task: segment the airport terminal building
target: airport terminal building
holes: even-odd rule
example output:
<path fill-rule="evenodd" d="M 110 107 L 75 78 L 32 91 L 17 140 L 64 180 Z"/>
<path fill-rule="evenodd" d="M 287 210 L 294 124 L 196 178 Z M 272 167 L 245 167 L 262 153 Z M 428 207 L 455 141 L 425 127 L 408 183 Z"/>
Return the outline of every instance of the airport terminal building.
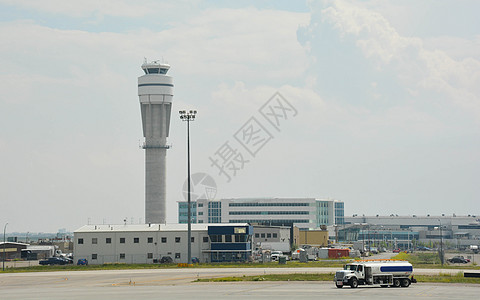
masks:
<path fill-rule="evenodd" d="M 345 217 L 345 224 L 337 228 L 337 236 L 338 240 L 343 242 L 356 241 L 367 241 L 367 243 L 375 243 L 383 242 L 398 248 L 407 249 L 411 248 L 417 243 L 429 245 L 436 248 L 440 242 L 450 248 L 464 249 L 472 245 L 480 245 L 480 217 L 473 215 L 464 216 L 450 215 L 433 216 L 429 215 L 423 216 L 416 215 L 406 216 L 392 215 L 387 216 L 362 216 L 356 215 Z"/>
<path fill-rule="evenodd" d="M 327 226 L 344 224 L 344 202 L 339 200 L 308 198 L 229 198 L 227 199 L 215 200 L 199 199 L 191 202 L 192 223 L 202 224 L 203 223 L 245 223 L 275 226 L 296 226 L 303 229 L 316 229 L 323 225 Z M 187 201 L 180 201 L 178 204 L 178 219 L 179 223 L 187 223 L 188 209 Z"/>

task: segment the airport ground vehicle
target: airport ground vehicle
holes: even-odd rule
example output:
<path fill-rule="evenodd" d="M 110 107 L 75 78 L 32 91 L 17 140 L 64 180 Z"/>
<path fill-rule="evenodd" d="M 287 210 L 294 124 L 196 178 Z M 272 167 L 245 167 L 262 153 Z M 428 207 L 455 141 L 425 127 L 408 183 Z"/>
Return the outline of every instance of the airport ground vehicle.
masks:
<path fill-rule="evenodd" d="M 283 252 L 281 251 L 272 251 L 271 254 L 271 260 L 274 261 L 278 261 L 279 257 L 282 256 L 283 256 Z"/>
<path fill-rule="evenodd" d="M 169 256 L 163 256 L 160 260 L 159 262 L 163 264 L 164 263 L 173 263 L 173 259 Z"/>
<path fill-rule="evenodd" d="M 416 282 L 412 275 L 413 269 L 412 265 L 408 261 L 385 260 L 364 260 L 350 263 L 344 266 L 344 269 L 336 272 L 334 279 L 337 288 L 341 288 L 345 285 L 349 285 L 351 288 L 355 288 L 359 285 L 373 285 L 378 284 L 384 287 L 392 286 L 393 287 L 408 287 L 412 282 Z"/>
<path fill-rule="evenodd" d="M 455 257 L 448 259 L 447 258 L 447 262 L 452 263 L 467 263 L 471 261 L 467 259 L 466 259 L 462 256 L 455 256 Z"/>
<path fill-rule="evenodd" d="M 419 251 L 428 251 L 433 250 L 427 247 L 421 246 L 416 249 Z"/>
<path fill-rule="evenodd" d="M 86 259 L 78 259 L 77 264 L 78 265 L 88 265 L 88 260 Z"/>
<path fill-rule="evenodd" d="M 49 259 L 39 261 L 39 264 L 42 265 L 64 265 L 69 264 L 69 261 L 63 258 L 59 257 L 50 257 L 52 258 L 47 258 Z"/>

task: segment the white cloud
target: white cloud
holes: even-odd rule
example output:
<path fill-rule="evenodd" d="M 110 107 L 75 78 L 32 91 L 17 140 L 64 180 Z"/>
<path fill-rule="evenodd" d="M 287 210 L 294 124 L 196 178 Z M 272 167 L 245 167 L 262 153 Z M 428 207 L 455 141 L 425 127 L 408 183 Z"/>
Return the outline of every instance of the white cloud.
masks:
<path fill-rule="evenodd" d="M 145 56 L 155 60 L 160 54 L 173 65 L 172 72 L 195 76 L 220 78 L 224 80 L 236 80 L 243 78 L 254 81 L 264 77 L 273 80 L 294 79 L 301 75 L 307 66 L 307 59 L 303 49 L 296 41 L 296 30 L 299 25 L 308 22 L 308 15 L 304 14 L 272 11 L 261 11 L 251 8 L 242 10 L 232 10 L 228 9 L 208 10 L 200 15 L 185 22 L 176 24 L 173 28 L 157 32 L 147 29 L 125 33 L 95 33 L 76 30 L 60 30 L 39 25 L 29 21 L 19 21 L 1 24 L 0 35 L 10 43 L 4 43 L 0 49 L 3 70 L 0 72 L 9 78 L 26 72 L 64 80 L 69 77 L 78 85 L 88 86 L 100 78 L 95 78 L 103 70 L 112 76 L 102 76 L 108 81 L 119 68 L 124 68 L 126 64 Z"/>
<path fill-rule="evenodd" d="M 457 61 L 461 61 L 465 59 L 472 58 L 480 62 L 480 35 L 476 35 L 473 39 L 467 39 L 458 37 L 448 36 L 444 36 L 427 38 L 423 40 L 424 47 L 428 50 L 432 51 L 436 50 L 440 50 L 444 52 L 453 59 Z"/>
<path fill-rule="evenodd" d="M 87 17 L 91 15 L 106 16 L 128 17 L 132 18 L 137 17 L 142 17 L 164 11 L 166 12 L 172 9 L 177 8 L 180 1 L 176 1 L 176 6 L 168 1 L 152 1 L 146 0 L 140 1 L 104 0 L 63 1 L 61 0 L 1 0 L 0 3 L 27 9 L 54 14 L 60 14 L 79 18 L 82 17 Z M 182 4 L 187 5 L 186 2 Z"/>
<path fill-rule="evenodd" d="M 73 223 L 73 230 L 91 217 L 93 222 L 100 222 L 102 216 L 124 216 L 125 212 L 142 217 L 143 191 L 143 153 L 137 149 L 137 140 L 141 138 L 141 126 L 135 78 L 141 75 L 140 67 L 144 56 L 150 59 L 160 59 L 162 55 L 172 66 L 170 73 L 175 79 L 175 106 L 197 106 L 201 112 L 196 130 L 209 133 L 219 128 L 216 115 L 232 119 L 231 127 L 222 127 L 222 133 L 231 135 L 245 121 L 244 116 L 250 114 L 273 93 L 278 82 L 290 82 L 298 79 L 307 67 L 307 56 L 295 38 L 298 25 L 308 22 L 308 14 L 250 9 L 208 9 L 194 17 L 179 20 L 169 28 L 158 31 L 149 28 L 132 30 L 122 33 L 59 29 L 39 22 L 20 20 L 1 23 L 0 37 L 7 42 L 0 45 L 0 90 L 0 113 L 2 128 L 0 148 L 3 157 L 9 157 L 9 161 L 2 164 L 1 178 L 8 178 L 2 191 L 13 203 L 34 197 L 32 209 L 41 212 L 50 204 L 68 201 L 90 205 L 104 201 L 109 204 L 101 205 L 95 213 L 82 213 Z M 170 173 L 169 180 L 169 222 L 176 222 L 176 201 L 180 199 L 185 172 L 177 167 L 184 159 L 181 143 L 184 139 L 182 125 L 172 114 L 170 142 L 176 145 L 169 154 Z M 207 155 L 223 141 L 205 134 L 196 146 L 196 155 Z M 226 114 L 226 105 L 213 106 L 230 98 L 232 111 L 243 109 L 236 101 L 255 100 L 243 108 L 246 115 L 236 113 Z M 27 181 L 35 181 L 28 190 L 23 188 L 23 171 L 28 173 Z M 8 214 L 14 215 L 15 206 L 3 207 Z M 58 212 L 70 216 L 69 206 Z M 61 13 L 70 14 L 69 7 L 63 7 Z M 20 169 L 15 161 L 22 161 Z"/>
<path fill-rule="evenodd" d="M 405 36 L 376 10 L 364 9 L 361 3 L 335 2 L 326 9 L 313 7 L 312 20 L 310 14 L 250 8 L 238 9 L 191 9 L 186 17 L 182 11 L 188 1 L 167 10 L 164 2 L 119 2 L 121 6 L 111 8 L 112 2 L 44 2 L 20 1 L 1 1 L 28 10 L 28 16 L 37 19 L 0 23 L 0 36 L 5 42 L 0 45 L 0 129 L 0 151 L 2 155 L 1 194 L 12 201 L 2 208 L 13 217 L 17 212 L 13 203 L 34 199 L 33 210 L 43 212 L 44 204 L 64 203 L 66 197 L 73 202 L 97 207 L 95 211 L 79 212 L 72 229 L 92 216 L 92 222 L 101 222 L 103 218 L 143 217 L 143 153 L 137 147 L 137 141 L 142 138 L 136 83 L 143 57 L 168 60 L 175 83 L 174 110 L 193 107 L 200 111 L 192 131 L 193 159 L 196 170 L 214 173 L 207 158 L 236 132 L 278 90 L 298 111 L 298 116 L 287 123 L 250 166 L 229 185 L 224 184 L 220 194 L 227 197 L 254 196 L 334 196 L 346 201 L 348 210 L 363 210 L 368 203 L 385 203 L 392 197 L 390 187 L 410 196 L 413 203 L 426 195 L 402 190 L 402 181 L 422 190 L 422 184 L 405 181 L 414 166 L 419 178 L 432 180 L 425 184 L 442 186 L 433 192 L 436 200 L 456 194 L 434 171 L 447 161 L 451 169 L 463 172 L 462 164 L 468 162 L 473 171 L 478 165 L 477 146 L 471 141 L 478 137 L 478 127 L 472 126 L 470 112 L 478 108 L 478 56 L 470 55 L 476 42 L 464 43 L 469 49 L 460 49 L 447 45 L 436 47 L 442 41 Z M 176 222 L 176 201 L 182 199 L 182 185 L 185 178 L 184 125 L 173 113 L 169 141 L 175 146 L 168 152 L 169 222 Z M 77 27 L 71 22 L 59 29 L 48 17 L 48 13 L 74 17 L 76 23 L 89 22 L 92 17 L 118 16 L 132 19 L 135 25 L 122 27 L 122 32 L 94 32 L 64 29 Z M 303 23 L 307 38 L 300 45 L 297 30 Z M 36 217 L 17 215 L 19 222 L 26 224 Z M 160 17 L 167 11 L 169 15 L 155 23 L 141 21 Z M 388 205 L 387 210 L 409 211 L 404 207 Z M 476 184 L 464 185 L 472 195 Z M 70 206 L 63 210 L 63 215 L 71 216 Z M 43 18 L 37 18 L 30 10 L 37 10 Z M 458 179 L 471 178 L 464 171 Z M 442 38 L 451 44 L 459 40 Z M 464 192 L 462 198 L 474 199 Z"/>
<path fill-rule="evenodd" d="M 273 79 L 294 78 L 300 75 L 306 69 L 307 61 L 303 48 L 296 41 L 296 31 L 298 26 L 308 22 L 308 14 L 283 12 L 267 10 L 259 10 L 252 8 L 238 10 L 228 9 L 207 10 L 200 15 L 186 22 L 179 24 L 170 30 L 163 32 L 159 36 L 168 47 L 168 57 L 179 57 L 177 66 L 182 72 L 199 75 L 220 76 L 227 74 L 235 78 L 269 78 Z"/>
<path fill-rule="evenodd" d="M 381 14 L 343 1 L 336 1 L 322 11 L 323 21 L 331 24 L 341 35 L 353 37 L 356 41 L 356 45 L 361 49 L 365 57 L 373 61 L 379 69 L 389 68 L 393 69 L 402 83 L 412 91 L 423 89 L 438 93 L 443 93 L 453 104 L 458 105 L 480 116 L 480 84 L 480 61 L 474 58 L 468 58 L 458 61 L 452 58 L 443 51 L 439 50 L 427 50 L 420 38 L 400 36 L 397 32 Z"/>

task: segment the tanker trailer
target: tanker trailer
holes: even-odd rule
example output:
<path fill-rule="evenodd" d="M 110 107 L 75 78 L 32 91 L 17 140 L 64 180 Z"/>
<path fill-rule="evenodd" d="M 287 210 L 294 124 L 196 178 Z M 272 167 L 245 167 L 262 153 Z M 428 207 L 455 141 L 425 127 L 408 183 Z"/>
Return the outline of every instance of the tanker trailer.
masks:
<path fill-rule="evenodd" d="M 365 260 L 350 263 L 344 266 L 344 269 L 336 272 L 334 279 L 337 288 L 341 288 L 345 285 L 349 285 L 351 288 L 355 288 L 359 285 L 379 285 L 383 287 L 407 287 L 412 283 L 416 282 L 412 275 L 413 271 L 412 265 L 408 261 L 385 260 Z"/>

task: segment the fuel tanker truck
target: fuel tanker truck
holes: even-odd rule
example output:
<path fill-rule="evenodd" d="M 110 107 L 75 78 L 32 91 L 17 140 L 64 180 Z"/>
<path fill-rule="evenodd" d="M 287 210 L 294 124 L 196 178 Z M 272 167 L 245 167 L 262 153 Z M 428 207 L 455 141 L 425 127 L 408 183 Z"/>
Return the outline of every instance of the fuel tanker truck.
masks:
<path fill-rule="evenodd" d="M 388 260 L 365 260 L 361 261 L 356 261 L 345 265 L 343 270 L 336 271 L 334 279 L 337 288 L 341 288 L 345 285 L 349 285 L 352 288 L 357 288 L 359 284 L 362 285 L 379 285 L 383 287 L 407 287 L 412 283 L 416 282 L 412 275 L 413 269 L 412 265 L 408 261 Z"/>

